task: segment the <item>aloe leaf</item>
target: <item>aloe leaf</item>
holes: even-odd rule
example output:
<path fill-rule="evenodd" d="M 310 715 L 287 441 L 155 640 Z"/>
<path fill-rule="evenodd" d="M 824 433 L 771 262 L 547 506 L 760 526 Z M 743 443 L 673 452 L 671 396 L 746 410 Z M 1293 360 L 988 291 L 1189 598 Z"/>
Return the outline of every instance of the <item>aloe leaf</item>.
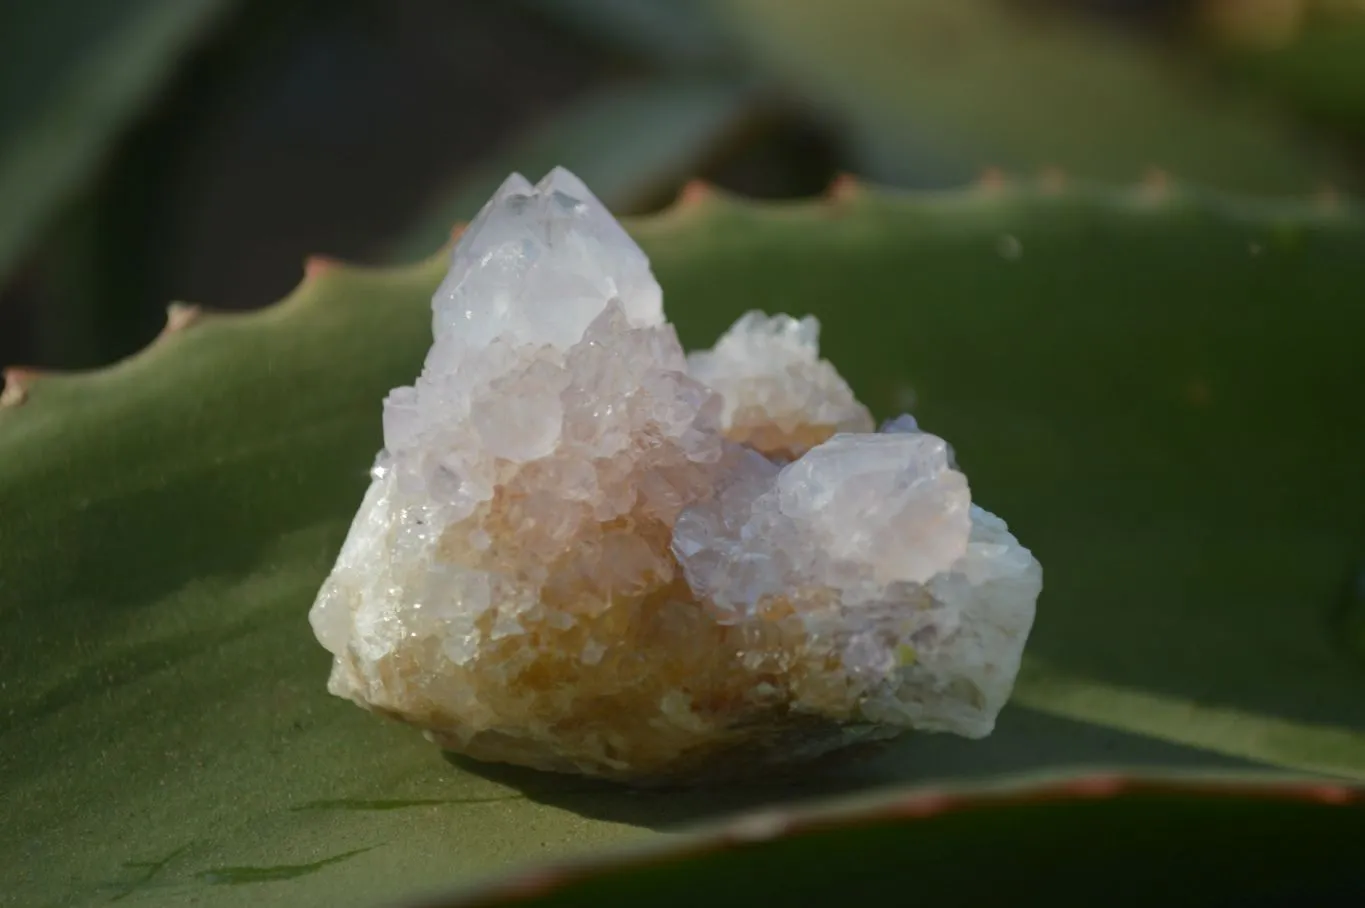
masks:
<path fill-rule="evenodd" d="M 187 50 L 224 18 L 234 4 L 231 0 L 126 0 L 118 3 L 92 4 L 78 0 L 47 0 L 40 4 L 10 4 L 0 11 L 0 199 L 0 280 L 5 276 L 55 213 L 93 173 L 124 126 L 144 106 Z"/>
<path fill-rule="evenodd" d="M 509 145 L 491 155 L 488 163 L 473 173 L 461 174 L 449 191 L 435 196 L 426 214 L 390 245 L 389 253 L 399 261 L 420 257 L 442 242 L 454 222 L 472 217 L 510 171 L 542 173 L 561 165 L 580 175 L 615 212 L 635 212 L 656 200 L 663 204 L 700 162 L 717 153 L 761 115 L 768 101 L 762 88 L 752 81 L 694 77 L 671 77 L 600 89 L 574 102 Z"/>
<path fill-rule="evenodd" d="M 703 4 L 688 0 L 518 0 L 519 5 L 593 41 L 610 45 L 653 66 L 693 69 L 710 65 L 731 66 L 728 35 Z"/>
<path fill-rule="evenodd" d="M 1338 130 L 1356 142 L 1365 141 L 1365 19 L 1355 11 L 1352 18 L 1341 20 L 1310 21 L 1292 39 L 1273 47 L 1249 47 L 1224 51 L 1224 61 L 1232 72 L 1266 94 L 1279 98 L 1307 118 Z"/>
<path fill-rule="evenodd" d="M 548 857 L 650 838 L 724 812 L 880 784 L 975 779 L 1003 772 L 1098 764 L 1232 768 L 1257 762 L 1365 779 L 1365 675 L 1336 637 L 1342 585 L 1359 570 L 1365 433 L 1358 414 L 1365 223 L 1350 204 L 1249 202 L 1157 184 L 1124 191 L 1002 184 L 937 195 L 887 195 L 842 182 L 825 202 L 755 206 L 694 187 L 676 209 L 630 224 L 652 257 L 686 343 L 702 344 L 751 307 L 821 315 L 827 352 L 879 414 L 911 407 L 926 427 L 952 439 L 979 501 L 1007 517 L 1048 570 L 1019 699 L 986 741 L 916 735 L 867 758 L 751 789 L 644 793 L 446 759 L 417 735 L 325 694 L 328 656 L 312 638 L 305 614 L 357 507 L 379 439 L 378 400 L 413 377 L 429 342 L 428 299 L 445 266 L 441 255 L 409 267 L 369 271 L 317 261 L 292 297 L 261 313 L 228 315 L 176 307 L 167 333 L 145 352 L 105 370 L 57 376 L 11 371 L 0 411 L 0 699 L 0 890 L 20 904 L 250 904 L 369 903 Z"/>
<path fill-rule="evenodd" d="M 751 54 L 827 108 L 845 117 L 862 153 L 862 173 L 911 185 L 954 185 L 990 166 L 1029 171 L 1055 166 L 1088 178 L 1127 181 L 1154 167 L 1224 189 L 1264 192 L 1306 192 L 1324 182 L 1348 183 L 1349 173 L 1333 153 L 1295 133 L 1284 116 L 1243 93 L 1221 89 L 1172 55 L 1095 26 L 1003 0 L 729 0 L 710 4 Z"/>
<path fill-rule="evenodd" d="M 1365 833 L 1365 791 L 1310 783 L 1104 777 L 1009 780 L 986 786 L 881 793 L 875 800 L 794 813 L 773 811 L 745 817 L 677 844 L 600 861 L 555 866 L 427 903 L 431 908 L 554 907 L 588 905 L 712 906 L 878 904 L 894 899 L 946 906 L 971 906 L 1009 902 L 1056 905 L 1247 904 L 1346 904 L 1365 882 L 1356 844 Z"/>

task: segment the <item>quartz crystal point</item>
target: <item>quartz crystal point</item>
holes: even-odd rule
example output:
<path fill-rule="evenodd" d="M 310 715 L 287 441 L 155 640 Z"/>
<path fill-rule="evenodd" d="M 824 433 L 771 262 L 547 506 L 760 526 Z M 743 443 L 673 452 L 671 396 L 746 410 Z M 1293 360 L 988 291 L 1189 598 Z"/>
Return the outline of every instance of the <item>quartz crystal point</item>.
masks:
<path fill-rule="evenodd" d="M 479 759 L 647 783 L 742 776 L 918 729 L 985 737 L 1010 694 L 1041 588 L 1041 566 L 996 517 L 977 506 L 947 444 L 904 416 L 875 431 L 870 415 L 819 351 L 816 320 L 748 313 L 710 350 L 686 356 L 663 314 L 662 295 L 644 254 L 579 179 L 559 168 L 535 186 L 513 175 L 477 216 L 454 249 L 449 273 L 433 298 L 433 345 L 413 386 L 394 389 L 383 403 L 384 442 L 358 515 L 309 616 L 319 642 L 335 656 L 329 691 L 418 727 L 441 746 Z"/>

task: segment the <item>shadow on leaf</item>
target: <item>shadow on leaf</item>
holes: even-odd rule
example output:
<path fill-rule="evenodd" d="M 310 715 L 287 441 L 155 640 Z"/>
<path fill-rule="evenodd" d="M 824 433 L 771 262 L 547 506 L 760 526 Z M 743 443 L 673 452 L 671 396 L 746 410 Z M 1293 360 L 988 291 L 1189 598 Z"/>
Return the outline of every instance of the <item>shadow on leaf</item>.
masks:
<path fill-rule="evenodd" d="M 887 749 L 887 745 L 872 746 L 811 766 L 740 783 L 643 787 L 545 772 L 506 764 L 483 763 L 449 751 L 444 753 L 445 760 L 460 770 L 514 789 L 531 801 L 571 811 L 587 818 L 637 826 L 660 831 L 673 830 L 707 822 L 744 811 L 852 793 L 871 786 L 872 780 L 846 770 Z"/>
<path fill-rule="evenodd" d="M 483 763 L 449 751 L 443 757 L 459 770 L 514 789 L 528 799 L 594 819 L 664 831 L 685 828 L 746 811 L 854 794 L 886 785 L 933 785 L 948 779 L 985 778 L 1004 771 L 1035 771 L 1070 765 L 1076 767 L 1184 765 L 1207 768 L 1248 768 L 1250 764 L 1176 745 L 1011 707 L 1002 712 L 995 733 L 978 742 L 946 734 L 907 735 L 896 740 L 842 751 L 815 763 L 794 766 L 782 773 L 766 769 L 760 778 L 726 785 L 655 788 L 636 788 L 616 783 L 545 772 L 504 764 Z"/>

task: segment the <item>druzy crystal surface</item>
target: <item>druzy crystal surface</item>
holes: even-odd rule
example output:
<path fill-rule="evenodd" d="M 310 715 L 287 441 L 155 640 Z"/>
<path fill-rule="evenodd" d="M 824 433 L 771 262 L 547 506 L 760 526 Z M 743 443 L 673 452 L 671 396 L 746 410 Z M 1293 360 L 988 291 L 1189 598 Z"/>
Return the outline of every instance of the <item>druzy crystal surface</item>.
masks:
<path fill-rule="evenodd" d="M 663 313 L 662 294 L 644 254 L 579 179 L 559 168 L 535 185 L 511 176 L 464 232 L 432 305 L 434 342 L 415 384 L 393 390 L 383 404 L 384 446 L 347 540 L 309 615 L 318 640 L 335 656 L 329 691 L 422 729 L 443 747 L 480 759 L 645 783 L 745 775 L 918 729 L 985 737 L 1010 694 L 1041 588 L 1041 567 L 998 518 L 977 506 L 947 444 L 904 416 L 877 428 L 833 366 L 819 357 L 817 321 L 749 312 L 709 350 L 686 356 Z"/>

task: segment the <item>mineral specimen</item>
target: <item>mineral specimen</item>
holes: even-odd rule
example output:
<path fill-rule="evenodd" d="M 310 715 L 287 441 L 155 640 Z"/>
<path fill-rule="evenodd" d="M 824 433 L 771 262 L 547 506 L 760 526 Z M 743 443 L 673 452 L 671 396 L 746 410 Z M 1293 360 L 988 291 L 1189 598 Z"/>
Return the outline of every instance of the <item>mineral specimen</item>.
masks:
<path fill-rule="evenodd" d="M 383 407 L 384 446 L 350 533 L 309 615 L 318 640 L 335 656 L 329 691 L 420 728 L 441 746 L 480 759 L 645 783 L 740 776 L 915 729 L 985 737 L 1010 694 L 1041 587 L 1041 566 L 996 517 L 976 506 L 947 444 L 904 416 L 875 431 L 870 414 L 819 351 L 817 321 L 749 312 L 711 350 L 686 356 L 663 313 L 662 294 L 644 254 L 579 179 L 559 168 L 535 185 L 513 175 L 466 229 L 433 302 L 433 345 L 415 385 L 392 390 Z"/>

